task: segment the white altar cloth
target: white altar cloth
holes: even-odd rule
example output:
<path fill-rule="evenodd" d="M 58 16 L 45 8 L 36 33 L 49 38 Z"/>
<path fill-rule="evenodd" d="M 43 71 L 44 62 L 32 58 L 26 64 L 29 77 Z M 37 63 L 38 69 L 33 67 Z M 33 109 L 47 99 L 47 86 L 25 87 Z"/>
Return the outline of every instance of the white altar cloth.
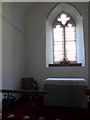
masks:
<path fill-rule="evenodd" d="M 87 86 L 87 81 L 83 78 L 48 78 L 44 80 L 44 85 L 47 85 L 45 84 L 50 85 L 78 85 Z"/>
<path fill-rule="evenodd" d="M 85 107 L 86 109 L 87 105 L 87 97 L 85 95 L 85 90 L 87 87 L 87 80 L 86 80 L 83 78 L 48 78 L 44 80 L 43 88 L 46 92 L 47 91 L 48 94 L 44 97 L 44 104 L 47 105 L 63 106 L 76 107 Z"/>

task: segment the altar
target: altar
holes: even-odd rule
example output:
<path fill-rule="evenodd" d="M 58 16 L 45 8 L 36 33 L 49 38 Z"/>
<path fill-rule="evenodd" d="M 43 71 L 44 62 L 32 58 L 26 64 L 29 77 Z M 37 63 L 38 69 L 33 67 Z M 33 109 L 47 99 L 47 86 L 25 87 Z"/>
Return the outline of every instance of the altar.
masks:
<path fill-rule="evenodd" d="M 44 104 L 47 105 L 63 106 L 74 107 L 87 107 L 87 97 L 85 95 L 85 90 L 87 87 L 87 81 L 83 78 L 48 78 L 44 80 L 44 82 L 43 89 L 47 91 L 48 94 L 44 97 Z"/>

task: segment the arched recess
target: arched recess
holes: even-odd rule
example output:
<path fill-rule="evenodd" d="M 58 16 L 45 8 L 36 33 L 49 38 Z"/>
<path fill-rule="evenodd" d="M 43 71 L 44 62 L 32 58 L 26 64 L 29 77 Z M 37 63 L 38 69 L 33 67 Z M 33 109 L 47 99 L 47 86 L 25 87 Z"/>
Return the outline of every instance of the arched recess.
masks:
<path fill-rule="evenodd" d="M 56 5 L 50 12 L 47 17 L 46 22 L 46 65 L 48 68 L 48 64 L 53 64 L 53 27 L 52 25 L 54 20 L 57 16 L 59 14 L 63 11 L 64 11 L 72 16 L 76 24 L 76 36 L 77 52 L 77 63 L 82 63 L 82 66 L 85 66 L 85 57 L 84 42 L 84 38 L 83 23 L 83 17 L 79 10 L 72 4 L 70 3 L 60 3 Z"/>

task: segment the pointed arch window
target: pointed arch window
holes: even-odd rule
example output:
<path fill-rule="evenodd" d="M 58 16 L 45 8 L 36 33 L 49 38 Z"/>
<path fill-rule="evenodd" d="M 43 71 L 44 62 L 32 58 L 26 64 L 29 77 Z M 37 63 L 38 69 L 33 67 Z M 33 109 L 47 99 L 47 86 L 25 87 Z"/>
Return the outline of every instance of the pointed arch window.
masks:
<path fill-rule="evenodd" d="M 61 62 L 59 61 L 63 59 L 67 59 L 71 62 L 77 62 L 76 43 L 76 26 L 74 21 L 72 17 L 73 16 L 71 16 L 65 12 L 61 12 L 55 19 L 53 25 L 53 61 L 54 63 L 58 63 Z"/>
<path fill-rule="evenodd" d="M 71 67 L 78 66 L 85 66 L 85 41 L 84 26 L 83 15 L 82 15 L 80 10 L 74 5 L 67 3 L 63 3 L 63 2 L 54 7 L 52 11 L 48 14 L 46 21 L 46 67 L 69 66 L 73 66 Z M 70 61 L 69 64 L 62 64 L 69 61 L 65 61 L 66 58 L 67 59 Z M 61 61 L 61 65 L 57 63 L 60 63 L 60 61 Z M 62 62 L 61 60 L 63 59 L 64 59 Z"/>

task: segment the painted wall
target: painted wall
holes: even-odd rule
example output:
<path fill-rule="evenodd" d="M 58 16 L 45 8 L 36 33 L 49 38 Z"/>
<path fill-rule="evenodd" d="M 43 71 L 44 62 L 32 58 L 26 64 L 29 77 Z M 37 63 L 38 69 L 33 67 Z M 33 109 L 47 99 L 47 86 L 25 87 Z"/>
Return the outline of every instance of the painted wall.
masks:
<path fill-rule="evenodd" d="M 2 89 L 2 3 L 0 1 L 0 89 Z M 0 92 L 0 113 L 2 109 L 2 94 Z"/>
<path fill-rule="evenodd" d="M 49 13 L 56 3 L 52 2 L 54 3 L 36 3 L 32 8 L 32 9 L 28 7 L 32 4 L 24 3 L 25 4 L 20 3 L 16 4 L 17 3 L 3 3 L 3 7 L 2 28 L 3 26 L 2 33 L 3 31 L 2 38 L 3 42 L 2 43 L 2 48 L 3 46 L 2 53 L 2 66 L 3 66 L 2 70 L 3 74 L 2 73 L 3 84 L 3 88 L 8 88 L 15 89 L 20 87 L 20 79 L 21 77 L 27 75 L 25 76 L 33 77 L 37 80 L 40 87 L 41 89 L 44 80 L 48 77 L 83 77 L 88 80 L 88 15 L 88 10 L 87 3 L 72 3 L 78 7 L 82 13 L 84 17 L 85 39 L 85 51 L 86 66 L 84 67 L 73 67 L 67 68 L 69 67 L 62 68 L 64 67 L 56 68 L 50 68 L 46 67 L 46 18 Z M 27 13 L 26 8 L 30 9 Z M 26 26 L 24 26 L 25 21 L 26 22 Z M 24 27 L 26 27 L 26 28 L 24 32 Z M 25 56 L 26 54 L 27 52 L 27 57 Z M 25 34 L 24 34 L 26 31 L 26 37 Z"/>
<path fill-rule="evenodd" d="M 89 15 L 90 9 L 90 3 L 89 1 L 88 8 L 88 22 L 89 20 L 88 25 L 88 33 L 90 32 L 90 13 Z M 89 85 L 89 89 L 90 87 L 90 62 L 89 63 L 88 61 L 88 75 Z M 88 34 L 88 36 L 89 37 L 88 40 L 88 51 L 90 51 L 90 34 Z M 90 54 L 90 53 L 88 53 L 88 57 L 89 56 L 88 58 L 89 59 L 87 60 L 90 61 Z"/>
<path fill-rule="evenodd" d="M 30 13 L 27 19 L 27 24 L 26 28 L 27 36 L 27 63 L 27 76 L 31 76 L 35 78 L 37 80 L 40 87 L 41 89 L 44 79 L 45 79 L 49 77 L 82 77 L 86 79 L 88 82 L 88 3 L 73 3 L 81 12 L 83 16 L 84 20 L 84 26 L 85 32 L 84 30 L 85 42 L 85 58 L 86 64 L 85 62 L 85 67 L 63 67 L 55 68 L 57 67 L 52 68 L 46 67 L 46 20 L 47 16 L 56 3 L 39 3 L 35 5 L 30 12 Z"/>
<path fill-rule="evenodd" d="M 2 88 L 5 89 L 19 89 L 21 84 L 20 85 L 21 81 L 20 79 L 25 75 L 25 57 L 26 59 L 25 54 L 26 54 L 25 52 L 25 48 L 26 46 L 25 41 L 24 26 L 23 21 L 20 20 L 23 19 L 22 14 L 19 13 L 16 8 L 17 7 L 16 4 L 12 3 L 3 3 L 2 8 L 2 15 L 3 13 L 2 20 Z"/>

